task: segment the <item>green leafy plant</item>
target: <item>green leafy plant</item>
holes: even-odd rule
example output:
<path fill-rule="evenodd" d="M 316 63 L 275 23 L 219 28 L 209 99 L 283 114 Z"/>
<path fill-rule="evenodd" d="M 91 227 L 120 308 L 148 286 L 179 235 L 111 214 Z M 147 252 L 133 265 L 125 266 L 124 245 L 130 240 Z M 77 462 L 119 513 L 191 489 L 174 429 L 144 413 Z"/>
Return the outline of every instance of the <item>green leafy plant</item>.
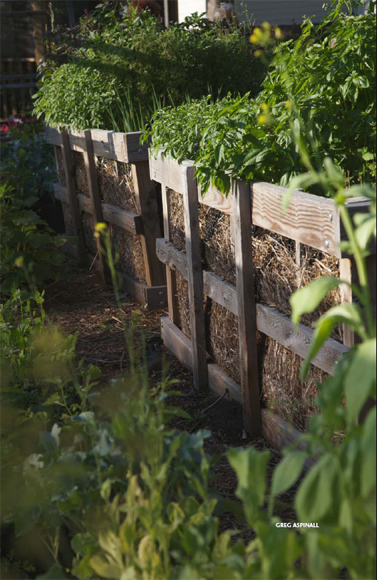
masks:
<path fill-rule="evenodd" d="M 151 133 L 154 153 L 160 151 L 179 160 L 186 158 L 195 159 L 198 179 L 205 193 L 212 181 L 225 195 L 229 192 L 230 185 L 229 172 L 234 178 L 264 180 L 287 186 L 291 178 L 306 171 L 292 128 L 292 122 L 301 122 L 302 136 L 308 144 L 308 154 L 313 163 L 330 155 L 337 166 L 343 170 L 349 183 L 371 182 L 375 179 L 376 141 L 375 109 L 376 45 L 376 18 L 373 12 L 358 16 L 341 12 L 345 3 L 338 3 L 317 28 L 309 19 L 303 26 L 299 40 L 285 42 L 278 45 L 262 90 L 254 100 L 248 95 L 236 98 L 229 97 L 215 104 L 205 100 L 157 112 L 153 119 Z M 260 44 L 263 33 L 260 29 L 261 36 L 254 33 L 253 42 Z M 322 195 L 324 191 L 311 184 L 313 192 Z"/>
<path fill-rule="evenodd" d="M 265 66 L 251 54 L 251 48 L 245 35 L 235 25 L 226 30 L 195 14 L 186 19 L 184 23 L 174 25 L 165 30 L 149 12 L 138 13 L 132 8 L 129 13 L 121 15 L 118 11 L 96 12 L 83 18 L 79 34 L 80 48 L 62 44 L 64 60 L 59 52 L 59 61 L 52 61 L 45 67 L 43 79 L 35 100 L 35 110 L 38 116 L 44 115 L 48 123 L 80 129 L 97 127 L 107 129 L 142 130 L 156 109 L 156 104 L 171 103 L 180 104 L 188 98 L 200 98 L 209 91 L 217 98 L 232 90 L 235 94 L 248 92 L 257 93 L 265 71 Z"/>

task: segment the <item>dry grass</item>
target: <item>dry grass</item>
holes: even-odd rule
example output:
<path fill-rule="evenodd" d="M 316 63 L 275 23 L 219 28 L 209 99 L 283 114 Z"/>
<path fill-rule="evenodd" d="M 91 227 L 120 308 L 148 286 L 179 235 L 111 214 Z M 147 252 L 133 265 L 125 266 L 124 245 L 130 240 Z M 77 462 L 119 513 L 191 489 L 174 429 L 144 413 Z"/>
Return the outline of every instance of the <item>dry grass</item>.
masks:
<path fill-rule="evenodd" d="M 339 276 L 339 261 L 307 246 L 301 246 L 300 265 L 296 263 L 296 243 L 281 236 L 270 233 L 260 228 L 253 228 L 253 255 L 255 274 L 255 290 L 257 301 L 276 308 L 287 316 L 291 316 L 290 297 L 299 288 L 324 275 Z M 258 336 L 264 402 L 267 406 L 302 430 L 306 429 L 308 418 L 316 412 L 314 401 L 317 394 L 317 384 L 328 376 L 313 366 L 308 380 L 303 383 L 300 378 L 301 358 L 265 336 Z M 235 258 L 230 215 L 200 204 L 199 215 L 203 268 L 213 272 L 232 284 L 236 282 Z M 235 380 L 240 383 L 240 367 L 237 317 L 206 297 L 203 307 L 206 315 L 208 354 Z M 170 191 L 172 242 L 177 249 L 185 251 L 185 234 L 182 196 Z M 177 280 L 177 290 L 181 330 L 190 338 L 190 327 L 187 283 L 178 275 Z M 340 294 L 337 289 L 325 299 L 316 312 L 303 318 L 303 323 L 309 326 L 331 307 L 340 302 Z M 341 340 L 340 328 L 335 330 L 334 337 Z"/>
<path fill-rule="evenodd" d="M 141 282 L 146 283 L 146 276 L 143 251 L 141 242 L 139 236 L 135 236 L 131 233 L 115 225 L 109 225 L 110 236 L 113 246 L 119 250 L 119 261 L 116 268 Z"/>
<path fill-rule="evenodd" d="M 131 164 L 121 163 L 103 158 L 97 158 L 97 170 L 99 178 L 99 186 L 102 200 L 105 202 L 135 213 L 139 213 L 137 201 L 135 196 L 135 192 L 131 168 Z"/>

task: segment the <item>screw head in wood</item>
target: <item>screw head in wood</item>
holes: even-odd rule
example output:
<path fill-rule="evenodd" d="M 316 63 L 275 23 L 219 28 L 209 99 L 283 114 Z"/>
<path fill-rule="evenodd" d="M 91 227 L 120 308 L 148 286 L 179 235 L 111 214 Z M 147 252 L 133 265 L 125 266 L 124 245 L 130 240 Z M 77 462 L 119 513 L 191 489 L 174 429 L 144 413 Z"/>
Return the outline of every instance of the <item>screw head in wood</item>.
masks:
<path fill-rule="evenodd" d="M 329 240 L 325 240 L 325 247 L 328 249 L 330 247 L 330 243 Z"/>
<path fill-rule="evenodd" d="M 329 215 L 329 221 L 332 222 L 333 222 L 333 217 L 334 219 L 333 213 L 330 212 Z"/>

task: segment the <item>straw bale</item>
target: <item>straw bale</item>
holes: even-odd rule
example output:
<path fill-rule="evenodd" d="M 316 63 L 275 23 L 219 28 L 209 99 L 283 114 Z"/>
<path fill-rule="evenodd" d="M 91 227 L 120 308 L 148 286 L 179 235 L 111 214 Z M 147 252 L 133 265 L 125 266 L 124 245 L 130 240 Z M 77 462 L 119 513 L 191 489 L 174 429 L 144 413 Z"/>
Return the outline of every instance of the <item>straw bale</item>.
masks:
<path fill-rule="evenodd" d="M 62 185 L 66 186 L 66 179 L 63 162 L 63 157 L 62 150 L 60 146 L 55 146 L 56 156 L 57 172 L 59 181 Z"/>
<path fill-rule="evenodd" d="M 113 246 L 119 251 L 119 260 L 116 266 L 119 270 L 143 283 L 146 283 L 146 275 L 145 271 L 144 258 L 141 241 L 139 236 L 135 236 L 131 233 L 115 225 L 109 225 L 110 236 Z"/>
<path fill-rule="evenodd" d="M 190 322 L 190 309 L 189 305 L 188 284 L 186 280 L 181 276 L 179 272 L 176 272 L 176 282 L 178 307 L 180 320 L 179 323 L 179 327 L 186 337 L 191 339 Z"/>
<path fill-rule="evenodd" d="M 96 256 L 97 252 L 97 244 L 96 240 L 94 236 L 94 222 L 93 218 L 90 214 L 83 212 L 82 215 L 82 223 L 85 245 L 87 252 L 88 253 L 93 256 Z"/>
<path fill-rule="evenodd" d="M 83 194 L 89 198 L 89 193 L 87 175 L 84 158 L 83 154 L 79 152 L 75 151 L 73 152 L 74 160 L 75 174 L 76 186 L 77 192 Z"/>
<path fill-rule="evenodd" d="M 301 246 L 300 265 L 296 264 L 296 242 L 256 227 L 252 231 L 252 238 L 256 301 L 276 308 L 287 316 L 291 316 L 290 297 L 299 288 L 324 275 L 339 276 L 339 260 L 306 246 Z M 317 395 L 317 383 L 327 379 L 327 374 L 312 366 L 308 380 L 303 383 L 300 378 L 301 358 L 267 337 L 258 334 L 258 340 L 264 401 L 267 406 L 302 430 L 306 428 L 309 417 L 317 411 L 314 401 Z M 203 268 L 213 272 L 232 284 L 236 283 L 235 257 L 232 236 L 231 217 L 215 209 L 200 204 L 199 219 L 202 252 Z M 206 297 L 205 306 L 208 354 L 235 380 L 240 383 L 240 369 L 238 327 L 237 317 Z M 169 191 L 171 204 L 170 221 L 172 242 L 177 249 L 185 251 L 185 233 L 182 195 Z M 177 289 L 181 329 L 189 337 L 189 310 L 187 284 L 178 274 L 177 279 Z M 315 313 L 303 317 L 302 322 L 309 326 L 331 307 L 340 303 L 340 291 L 335 289 L 322 303 Z M 341 332 L 339 328 L 334 331 L 333 337 L 341 340 Z"/>
<path fill-rule="evenodd" d="M 138 203 L 135 195 L 135 191 L 132 174 L 131 164 L 122 163 L 104 158 L 97 158 L 97 171 L 99 179 L 99 185 L 101 197 L 103 201 L 134 213 L 139 213 Z"/>

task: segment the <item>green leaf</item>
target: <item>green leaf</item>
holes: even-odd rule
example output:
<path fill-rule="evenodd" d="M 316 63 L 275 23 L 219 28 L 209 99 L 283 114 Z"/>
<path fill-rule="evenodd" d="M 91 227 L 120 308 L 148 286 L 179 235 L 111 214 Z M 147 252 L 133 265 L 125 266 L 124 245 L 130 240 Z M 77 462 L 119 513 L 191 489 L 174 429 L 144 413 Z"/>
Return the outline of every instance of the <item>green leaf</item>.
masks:
<path fill-rule="evenodd" d="M 291 452 L 283 459 L 276 469 L 273 476 L 271 493 L 273 497 L 277 496 L 284 493 L 294 485 L 300 476 L 306 459 L 307 459 L 307 453 L 303 452 Z"/>
<path fill-rule="evenodd" d="M 372 491 L 376 492 L 376 408 L 374 408 L 368 415 L 363 428 L 363 432 L 361 440 L 362 457 L 361 480 L 361 492 L 364 499 L 368 498 Z"/>
<path fill-rule="evenodd" d="M 323 277 L 314 281 L 306 287 L 302 288 L 293 294 L 290 301 L 292 309 L 292 319 L 295 325 L 299 324 L 301 318 L 304 314 L 311 313 L 318 307 L 329 292 L 345 283 L 338 279 L 333 277 Z"/>
<path fill-rule="evenodd" d="M 296 509 L 300 522 L 318 523 L 330 513 L 338 499 L 335 494 L 339 494 L 339 489 L 340 485 L 338 481 L 339 476 L 336 470 L 334 459 L 330 454 L 327 454 L 313 467 L 305 478 L 298 491 L 295 502 Z"/>
<path fill-rule="evenodd" d="M 50 569 L 46 574 L 40 575 L 35 579 L 38 580 L 65 580 L 67 579 L 67 575 L 65 574 L 63 570 L 60 566 L 55 565 L 50 568 Z"/>
<path fill-rule="evenodd" d="M 335 307 L 330 310 L 316 322 L 312 343 L 307 356 L 303 364 L 301 371 L 301 377 L 304 381 L 310 369 L 310 364 L 325 343 L 331 336 L 334 329 L 338 324 L 345 324 L 362 336 L 364 335 L 364 326 L 360 309 L 356 304 L 343 304 Z"/>
<path fill-rule="evenodd" d="M 350 369 L 345 378 L 345 392 L 347 400 L 347 419 L 349 424 L 354 423 L 367 399 L 372 395 L 376 382 L 376 338 L 365 342 L 357 347 Z"/>
<path fill-rule="evenodd" d="M 252 525 L 263 516 L 259 509 L 264 503 L 265 499 L 266 485 L 266 472 L 267 466 L 270 456 L 270 452 L 261 452 L 251 447 L 245 450 L 233 449 L 228 453 L 228 460 L 235 471 L 238 479 L 238 485 L 236 493 L 237 497 L 243 501 L 247 522 Z"/>

